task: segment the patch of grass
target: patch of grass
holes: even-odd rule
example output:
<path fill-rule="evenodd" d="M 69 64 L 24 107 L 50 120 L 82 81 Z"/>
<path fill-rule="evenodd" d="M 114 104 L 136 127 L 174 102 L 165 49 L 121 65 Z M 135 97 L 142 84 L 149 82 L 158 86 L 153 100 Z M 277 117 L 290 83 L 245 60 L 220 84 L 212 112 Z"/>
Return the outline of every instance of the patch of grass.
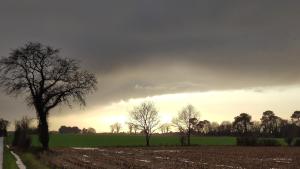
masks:
<path fill-rule="evenodd" d="M 11 145 L 13 139 L 13 135 L 11 134 L 10 134 L 8 136 L 4 138 L 4 145 L 7 145 L 5 144 Z"/>
<path fill-rule="evenodd" d="M 289 145 L 285 142 L 284 138 L 275 138 L 280 144 L 282 146 L 287 146 Z"/>
<path fill-rule="evenodd" d="M 18 169 L 17 165 L 16 164 L 16 160 L 12 154 L 10 153 L 9 149 L 5 146 L 4 145 L 3 160 L 3 168 L 6 169 Z"/>

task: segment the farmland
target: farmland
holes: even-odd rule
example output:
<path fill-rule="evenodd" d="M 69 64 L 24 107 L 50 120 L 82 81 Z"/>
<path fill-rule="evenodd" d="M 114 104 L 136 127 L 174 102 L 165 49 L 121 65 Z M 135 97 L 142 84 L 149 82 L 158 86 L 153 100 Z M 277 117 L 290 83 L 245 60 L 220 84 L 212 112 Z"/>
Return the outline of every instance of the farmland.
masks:
<path fill-rule="evenodd" d="M 147 169 L 162 168 L 166 169 L 181 168 L 241 168 L 279 168 L 283 169 L 287 168 L 291 169 L 296 168 L 300 165 L 300 148 L 282 147 L 249 147 L 227 146 L 199 146 L 195 147 L 160 147 L 144 148 L 140 147 L 122 148 L 115 148 L 111 147 L 105 148 L 87 148 L 83 149 L 67 148 L 56 148 L 50 153 L 41 154 L 41 159 L 54 168 L 62 168 L 71 169 L 88 168 L 92 169 L 101 168 L 106 169 L 129 168 L 143 168 Z"/>
<path fill-rule="evenodd" d="M 179 138 L 175 135 L 154 135 L 151 139 L 151 147 L 145 147 L 144 135 L 112 134 L 96 134 L 92 135 L 72 134 L 50 134 L 50 145 L 51 151 L 47 152 L 35 152 L 21 153 L 21 157 L 28 166 L 37 163 L 41 165 L 36 159 L 42 160 L 44 165 L 46 164 L 49 168 L 82 169 L 86 168 L 93 169 L 99 168 L 103 169 L 132 168 L 144 168 L 148 169 L 157 168 L 163 168 L 167 169 L 176 168 L 241 168 L 296 168 L 300 163 L 300 147 L 289 147 L 285 146 L 277 147 L 248 147 L 236 146 L 236 137 L 206 137 L 194 136 L 190 139 L 193 146 L 180 146 Z M 32 135 L 32 146 L 37 148 L 41 146 L 36 135 Z M 7 143 L 11 141 L 12 136 L 6 138 Z M 281 144 L 284 146 L 283 139 L 278 139 Z"/>

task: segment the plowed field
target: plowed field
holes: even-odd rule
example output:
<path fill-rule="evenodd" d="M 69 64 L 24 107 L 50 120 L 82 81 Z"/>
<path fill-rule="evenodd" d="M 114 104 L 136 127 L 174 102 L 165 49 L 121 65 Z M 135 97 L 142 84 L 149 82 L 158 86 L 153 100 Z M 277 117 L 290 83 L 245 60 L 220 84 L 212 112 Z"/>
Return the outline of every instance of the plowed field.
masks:
<path fill-rule="evenodd" d="M 290 147 L 259 147 L 217 146 L 200 146 L 198 147 L 173 147 L 137 148 L 61 148 L 53 149 L 51 153 L 41 155 L 42 160 L 43 160 L 53 167 L 69 169 L 89 168 L 90 169 L 117 169 L 121 168 L 152 169 L 172 169 L 215 168 L 258 169 L 262 168 L 271 169 L 293 169 L 300 168 L 300 148 Z"/>

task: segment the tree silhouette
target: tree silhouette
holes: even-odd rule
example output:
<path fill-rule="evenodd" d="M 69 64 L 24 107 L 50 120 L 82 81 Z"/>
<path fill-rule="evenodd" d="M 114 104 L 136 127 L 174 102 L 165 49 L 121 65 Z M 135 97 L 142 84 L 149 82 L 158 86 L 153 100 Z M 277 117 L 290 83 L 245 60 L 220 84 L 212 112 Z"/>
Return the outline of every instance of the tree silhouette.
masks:
<path fill-rule="evenodd" d="M 221 135 L 230 135 L 232 131 L 232 123 L 229 121 L 224 121 L 220 124 L 219 128 L 219 131 Z"/>
<path fill-rule="evenodd" d="M 259 121 L 253 121 L 252 130 L 251 130 L 254 136 L 259 136 L 261 133 L 261 122 Z"/>
<path fill-rule="evenodd" d="M 178 113 L 178 117 L 174 119 L 173 120 L 173 124 L 177 127 L 180 132 L 184 132 L 187 136 L 187 144 L 190 145 L 190 136 L 193 128 L 193 121 L 194 123 L 195 119 L 198 119 L 199 115 L 199 114 L 192 105 L 189 105 L 184 108 Z"/>
<path fill-rule="evenodd" d="M 210 126 L 211 127 L 210 131 L 212 134 L 216 134 L 219 130 L 219 125 L 220 127 L 219 123 L 215 122 L 212 122 Z"/>
<path fill-rule="evenodd" d="M 274 112 L 269 110 L 264 112 L 263 113 L 261 120 L 261 126 L 264 133 L 271 134 L 273 133 L 273 123 L 275 118 L 275 114 L 273 113 Z"/>
<path fill-rule="evenodd" d="M 10 123 L 6 120 L 2 119 L 0 119 L 0 137 L 5 136 L 7 136 L 7 128 L 9 124 Z"/>
<path fill-rule="evenodd" d="M 111 133 L 114 133 L 115 129 L 115 127 L 113 123 L 112 125 L 111 123 L 110 128 Z"/>
<path fill-rule="evenodd" d="M 169 133 L 171 126 L 171 124 L 167 123 L 165 123 L 161 125 L 160 126 L 159 128 L 162 134 Z"/>
<path fill-rule="evenodd" d="M 157 111 L 153 103 L 149 102 L 145 102 L 136 107 L 130 112 L 131 122 L 133 124 L 140 130 L 142 130 L 145 135 L 146 143 L 147 146 L 151 145 L 150 144 L 150 138 L 151 136 L 157 128 L 159 124 L 158 112 Z"/>
<path fill-rule="evenodd" d="M 300 122 L 300 111 L 296 111 L 292 114 L 291 118 L 294 123 L 297 124 Z"/>
<path fill-rule="evenodd" d="M 38 122 L 39 139 L 42 144 L 44 149 L 48 150 L 49 135 L 47 118 L 51 109 L 64 102 L 70 106 L 70 102 L 73 101 L 80 103 L 81 105 L 85 105 L 85 96 L 96 89 L 96 85 L 97 81 L 94 74 L 79 69 L 78 62 L 71 59 L 60 57 L 58 48 L 57 50 L 49 46 L 45 46 L 40 43 L 36 43 L 28 42 L 25 46 L 13 50 L 8 57 L 3 57 L 0 61 L 0 84 L 8 94 L 12 95 L 25 94 L 27 103 L 35 108 L 39 123 Z"/>
<path fill-rule="evenodd" d="M 199 121 L 196 127 L 197 127 L 197 129 L 200 133 L 205 134 L 209 133 L 211 128 L 211 124 L 210 121 L 206 120 L 202 120 L 204 121 Z"/>
<path fill-rule="evenodd" d="M 126 123 L 128 127 L 129 134 L 132 134 L 133 128 L 134 128 L 134 124 L 133 124 L 129 122 Z"/>
<path fill-rule="evenodd" d="M 116 132 L 119 133 L 122 127 L 123 126 L 119 123 L 117 123 L 115 124 L 116 130 Z"/>
<path fill-rule="evenodd" d="M 77 134 L 81 132 L 82 131 L 83 132 L 85 131 L 81 130 L 76 126 L 71 127 L 65 126 L 64 125 L 60 127 L 58 131 L 60 134 L 68 134 L 72 133 L 73 134 Z"/>
<path fill-rule="evenodd" d="M 261 126 L 264 133 L 270 135 L 278 133 L 281 126 L 283 122 L 281 118 L 275 115 L 273 111 L 268 110 L 263 113 L 261 120 Z"/>
<path fill-rule="evenodd" d="M 122 125 L 119 123 L 117 122 L 115 123 L 111 125 L 110 124 L 111 132 L 111 133 L 115 133 L 113 132 L 119 133 L 121 128 L 122 128 Z"/>
<path fill-rule="evenodd" d="M 138 125 L 134 124 L 133 126 L 134 134 L 138 134 L 137 133 L 139 129 Z"/>
<path fill-rule="evenodd" d="M 253 123 L 251 121 L 251 116 L 249 114 L 245 113 L 241 113 L 240 115 L 235 117 L 234 120 L 233 125 L 237 131 L 237 132 L 242 134 L 243 133 L 248 133 L 249 129 L 252 125 Z"/>

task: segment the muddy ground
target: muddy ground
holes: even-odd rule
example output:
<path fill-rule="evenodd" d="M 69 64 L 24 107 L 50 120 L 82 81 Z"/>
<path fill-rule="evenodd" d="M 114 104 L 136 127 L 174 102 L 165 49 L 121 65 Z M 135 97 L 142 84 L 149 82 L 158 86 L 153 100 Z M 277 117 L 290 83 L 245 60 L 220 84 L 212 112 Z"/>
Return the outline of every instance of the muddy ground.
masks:
<path fill-rule="evenodd" d="M 220 147 L 212 147 L 168 147 L 164 148 L 160 147 L 154 148 L 97 148 L 93 149 L 69 148 L 63 148 L 53 149 L 51 153 L 41 155 L 42 160 L 48 163 L 53 168 L 78 169 L 80 168 L 97 169 L 117 169 L 121 168 L 125 169 L 129 168 L 142 169 L 184 169 L 213 168 L 259 169 L 263 168 L 270 169 L 293 169 L 300 168 L 300 148 L 290 147 L 240 147 L 234 146 Z"/>

